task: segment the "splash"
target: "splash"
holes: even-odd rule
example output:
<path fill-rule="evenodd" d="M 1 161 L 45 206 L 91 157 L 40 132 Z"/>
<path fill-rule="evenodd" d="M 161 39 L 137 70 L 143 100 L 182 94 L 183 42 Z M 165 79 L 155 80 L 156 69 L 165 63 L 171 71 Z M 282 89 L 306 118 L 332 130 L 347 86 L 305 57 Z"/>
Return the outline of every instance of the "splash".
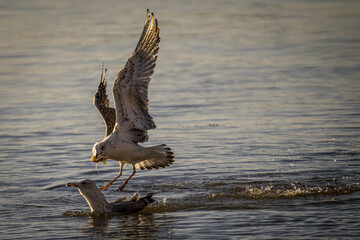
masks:
<path fill-rule="evenodd" d="M 270 183 L 264 184 L 259 185 L 258 183 L 254 184 L 248 183 L 243 186 L 227 186 L 222 188 L 224 192 L 218 193 L 214 193 L 207 195 L 208 199 L 225 198 L 239 198 L 254 199 L 291 198 L 314 196 L 335 195 L 339 195 L 348 194 L 359 190 L 359 187 L 347 185 L 341 186 L 334 186 L 330 185 L 322 186 L 302 186 L 299 184 L 294 183 L 286 184 L 274 184 Z M 223 184 L 216 184 L 212 186 L 220 186 Z"/>

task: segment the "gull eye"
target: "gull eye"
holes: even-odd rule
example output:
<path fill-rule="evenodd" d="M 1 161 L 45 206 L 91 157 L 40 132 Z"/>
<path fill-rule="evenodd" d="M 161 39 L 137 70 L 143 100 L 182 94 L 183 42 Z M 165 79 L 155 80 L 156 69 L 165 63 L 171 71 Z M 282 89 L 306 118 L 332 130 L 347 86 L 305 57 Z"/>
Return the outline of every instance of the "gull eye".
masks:
<path fill-rule="evenodd" d="M 100 148 L 101 151 L 103 151 L 105 147 L 103 144 Z"/>
<path fill-rule="evenodd" d="M 82 185 L 86 185 L 86 182 L 82 182 Z"/>

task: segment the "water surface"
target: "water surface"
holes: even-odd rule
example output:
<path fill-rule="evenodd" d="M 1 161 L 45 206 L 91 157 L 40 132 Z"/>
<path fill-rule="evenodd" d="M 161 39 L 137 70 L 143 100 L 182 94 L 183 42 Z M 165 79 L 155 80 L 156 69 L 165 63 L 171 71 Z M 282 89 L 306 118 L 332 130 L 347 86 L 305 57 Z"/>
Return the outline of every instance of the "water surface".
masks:
<path fill-rule="evenodd" d="M 0 185 L 1 239 L 34 239 L 102 239 L 207 239 L 211 238 L 225 239 L 354 238 L 359 236 L 360 130 L 360 3 L 355 1 L 135 1 L 0 1 L 0 160 Z M 121 194 L 116 191 L 116 184 L 104 193 L 108 199 L 160 191 L 156 203 L 141 213 L 121 216 L 89 216 L 86 203 L 76 190 L 64 187 L 67 182 L 88 178 L 95 180 L 100 187 L 117 175 L 119 166 L 112 160 L 107 167 L 96 166 L 89 161 L 93 144 L 103 139 L 105 128 L 101 118 L 91 104 L 100 76 L 100 68 L 103 61 L 108 69 L 108 77 L 111 84 L 134 48 L 142 30 L 147 8 L 155 12 L 161 28 L 160 51 L 156 69 L 149 87 L 150 111 L 158 127 L 151 131 L 148 146 L 165 143 L 175 151 L 176 161 L 171 167 L 152 171 L 139 171 Z M 124 175 L 131 175 L 131 168 L 127 166 Z M 61 215 L 70 210 L 74 215 Z M 108 88 L 111 104 L 114 100 Z"/>

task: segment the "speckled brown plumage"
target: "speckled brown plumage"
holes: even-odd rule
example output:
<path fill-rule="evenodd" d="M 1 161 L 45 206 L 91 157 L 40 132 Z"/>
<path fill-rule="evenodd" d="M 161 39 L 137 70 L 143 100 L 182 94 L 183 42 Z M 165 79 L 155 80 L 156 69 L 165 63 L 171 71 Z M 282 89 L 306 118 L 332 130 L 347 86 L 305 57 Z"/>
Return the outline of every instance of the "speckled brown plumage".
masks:
<path fill-rule="evenodd" d="M 105 137 L 109 136 L 112 132 L 114 128 L 116 120 L 116 113 L 114 108 L 109 107 L 109 101 L 108 96 L 106 93 L 106 88 L 107 84 L 106 77 L 106 70 L 103 65 L 102 70 L 101 79 L 96 93 L 93 100 L 94 105 L 99 112 L 103 119 L 105 123 L 106 127 L 106 133 Z"/>

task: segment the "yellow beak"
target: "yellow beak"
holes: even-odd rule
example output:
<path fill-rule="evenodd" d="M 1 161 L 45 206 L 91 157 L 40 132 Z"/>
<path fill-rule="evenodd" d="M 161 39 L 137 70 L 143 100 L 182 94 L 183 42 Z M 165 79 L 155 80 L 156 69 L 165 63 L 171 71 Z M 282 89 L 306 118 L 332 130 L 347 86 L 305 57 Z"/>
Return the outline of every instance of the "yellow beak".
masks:
<path fill-rule="evenodd" d="M 93 155 L 90 160 L 92 161 L 90 162 L 94 162 L 97 163 L 101 161 L 103 165 L 107 166 L 105 165 L 107 165 L 106 160 L 104 157 L 99 154 L 97 155 Z"/>
<path fill-rule="evenodd" d="M 96 161 L 97 157 L 96 155 L 95 155 L 93 155 L 90 160 L 92 161 L 90 162 L 98 162 Z"/>

